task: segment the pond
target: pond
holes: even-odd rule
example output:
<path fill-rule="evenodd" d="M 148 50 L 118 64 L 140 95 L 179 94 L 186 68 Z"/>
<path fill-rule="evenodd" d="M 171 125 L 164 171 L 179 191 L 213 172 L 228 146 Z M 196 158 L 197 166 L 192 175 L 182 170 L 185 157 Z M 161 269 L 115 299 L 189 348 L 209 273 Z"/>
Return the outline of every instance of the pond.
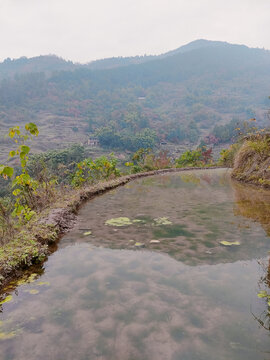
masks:
<path fill-rule="evenodd" d="M 174 173 L 140 179 L 87 202 L 80 211 L 77 224 L 60 242 L 57 250 L 43 266 L 26 273 L 23 278 L 13 282 L 5 289 L 4 302 L 0 307 L 0 360 L 90 360 L 95 359 L 116 360 L 250 360 L 270 359 L 269 334 L 257 320 L 265 313 L 266 303 L 257 297 L 259 280 L 263 271 L 257 259 L 266 258 L 270 247 L 270 193 L 231 182 L 228 170 L 218 169 Z"/>

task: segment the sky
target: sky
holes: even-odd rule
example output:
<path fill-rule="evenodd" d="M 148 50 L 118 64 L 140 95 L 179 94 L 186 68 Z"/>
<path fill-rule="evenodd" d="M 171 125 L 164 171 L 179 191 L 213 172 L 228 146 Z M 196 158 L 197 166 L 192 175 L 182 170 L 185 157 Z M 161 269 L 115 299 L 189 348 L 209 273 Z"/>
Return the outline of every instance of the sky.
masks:
<path fill-rule="evenodd" d="M 131 56 L 149 54 L 159 54 L 176 48 L 197 39 L 218 40 L 255 47 L 270 49 L 270 0 L 119 0 L 0 0 L 0 62 L 8 57 L 17 58 L 24 56 L 30 57 L 49 54 L 55 54 L 66 59 L 83 63 L 102 58 L 117 56 Z"/>

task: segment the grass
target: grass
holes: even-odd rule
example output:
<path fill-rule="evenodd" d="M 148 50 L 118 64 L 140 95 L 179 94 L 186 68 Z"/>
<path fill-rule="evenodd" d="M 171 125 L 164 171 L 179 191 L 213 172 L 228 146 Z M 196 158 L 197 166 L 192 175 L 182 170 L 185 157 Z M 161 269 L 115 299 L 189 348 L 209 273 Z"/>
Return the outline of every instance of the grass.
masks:
<path fill-rule="evenodd" d="M 232 174 L 232 177 L 238 180 L 256 185 L 263 187 L 270 188 L 270 134 L 265 134 L 263 135 L 256 135 L 250 137 L 246 139 L 236 154 L 234 162 L 234 166 Z"/>

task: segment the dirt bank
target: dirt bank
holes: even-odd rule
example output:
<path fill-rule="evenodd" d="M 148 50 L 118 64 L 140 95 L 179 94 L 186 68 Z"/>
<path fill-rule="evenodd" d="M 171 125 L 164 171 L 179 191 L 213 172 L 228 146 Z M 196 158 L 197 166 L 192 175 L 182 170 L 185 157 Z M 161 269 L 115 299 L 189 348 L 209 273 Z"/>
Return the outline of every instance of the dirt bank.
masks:
<path fill-rule="evenodd" d="M 257 134 L 251 135 L 246 137 L 242 145 L 235 156 L 233 169 L 232 173 L 232 177 L 239 181 L 259 186 L 266 188 L 270 188 L 270 132 L 265 134 Z"/>

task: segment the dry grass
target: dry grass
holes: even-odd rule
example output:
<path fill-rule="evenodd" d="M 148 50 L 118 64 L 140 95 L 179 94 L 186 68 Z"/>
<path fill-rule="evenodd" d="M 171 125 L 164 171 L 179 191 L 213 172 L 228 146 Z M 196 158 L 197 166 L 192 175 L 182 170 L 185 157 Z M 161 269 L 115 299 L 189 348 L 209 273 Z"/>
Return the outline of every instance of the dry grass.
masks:
<path fill-rule="evenodd" d="M 259 185 L 266 187 L 270 187 L 270 145 L 269 143 L 270 139 L 268 134 L 264 135 L 257 135 L 246 139 L 241 147 L 235 157 L 234 166 L 232 176 L 238 180 Z"/>

